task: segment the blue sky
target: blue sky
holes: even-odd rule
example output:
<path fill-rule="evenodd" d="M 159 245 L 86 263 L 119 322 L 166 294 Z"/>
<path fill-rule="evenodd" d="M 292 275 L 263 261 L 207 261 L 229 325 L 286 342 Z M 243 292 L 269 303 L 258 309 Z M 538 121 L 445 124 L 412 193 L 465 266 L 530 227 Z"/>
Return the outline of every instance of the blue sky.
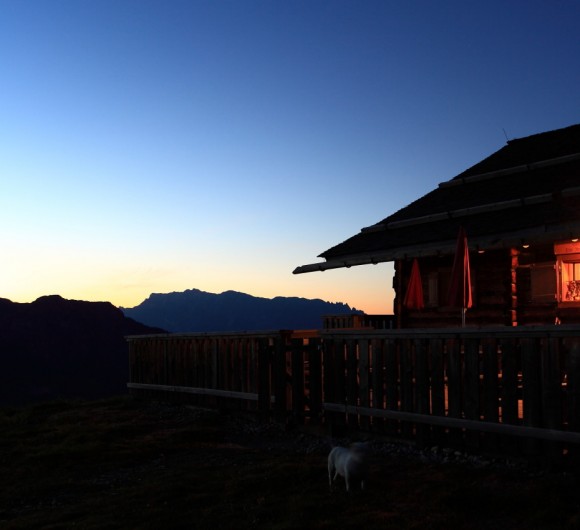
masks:
<path fill-rule="evenodd" d="M 24 303 L 46 294 L 60 294 L 67 298 L 108 301 L 126 307 L 137 305 L 151 293 L 197 288 L 215 293 L 232 289 L 259 296 L 298 296 L 344 302 L 370 313 L 392 313 L 392 263 L 294 276 L 295 266 L 316 261 L 316 255 L 402 207 L 502 147 L 506 136 L 514 138 L 580 123 L 580 1 L 450 1 L 114 0 L 0 0 L 0 245 L 0 296 Z"/>

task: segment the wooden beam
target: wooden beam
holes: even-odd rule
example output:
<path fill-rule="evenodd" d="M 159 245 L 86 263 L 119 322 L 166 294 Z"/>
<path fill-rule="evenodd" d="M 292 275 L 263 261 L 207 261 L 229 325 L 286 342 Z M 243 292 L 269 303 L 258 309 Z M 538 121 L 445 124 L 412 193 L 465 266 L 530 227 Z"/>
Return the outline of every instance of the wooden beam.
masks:
<path fill-rule="evenodd" d="M 134 383 L 127 383 L 127 388 L 138 390 L 150 390 L 177 393 L 187 393 L 201 395 L 207 395 L 219 397 L 257 401 L 259 397 L 257 393 L 250 393 L 234 391 L 229 391 L 217 389 L 213 389 L 190 387 L 152 384 Z M 271 396 L 272 403 L 275 402 L 274 396 Z"/>
<path fill-rule="evenodd" d="M 323 409 L 334 412 L 339 412 L 392 419 L 416 423 L 420 423 L 438 426 L 470 430 L 523 437 L 580 444 L 580 432 L 571 432 L 540 428 L 528 427 L 481 421 L 469 420 L 446 417 L 425 415 L 421 414 L 373 408 L 357 407 L 331 403 L 323 403 Z"/>

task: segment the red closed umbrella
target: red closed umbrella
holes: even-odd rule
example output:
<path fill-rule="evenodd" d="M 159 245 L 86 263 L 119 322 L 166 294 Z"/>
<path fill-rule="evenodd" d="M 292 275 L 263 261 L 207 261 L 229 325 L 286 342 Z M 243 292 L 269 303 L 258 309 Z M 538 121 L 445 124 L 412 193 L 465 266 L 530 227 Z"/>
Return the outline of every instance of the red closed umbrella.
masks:
<path fill-rule="evenodd" d="M 424 299 L 422 282 L 419 267 L 418 260 L 415 258 L 412 265 L 411 274 L 403 304 L 410 309 L 420 309 L 424 308 Z"/>
<path fill-rule="evenodd" d="M 468 243 L 464 228 L 460 226 L 457 242 L 455 257 L 451 276 L 448 300 L 448 305 L 461 308 L 462 312 L 462 327 L 465 327 L 465 313 L 468 308 L 472 307 L 472 291 Z"/>

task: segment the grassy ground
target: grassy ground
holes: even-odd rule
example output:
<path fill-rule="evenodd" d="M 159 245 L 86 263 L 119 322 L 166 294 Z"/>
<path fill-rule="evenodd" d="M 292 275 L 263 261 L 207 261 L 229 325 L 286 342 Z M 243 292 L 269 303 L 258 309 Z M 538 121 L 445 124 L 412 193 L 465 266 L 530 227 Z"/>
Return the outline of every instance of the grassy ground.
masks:
<path fill-rule="evenodd" d="M 326 529 L 349 528 L 416 529 L 470 528 L 543 529 L 580 528 L 580 480 L 573 474 L 561 473 L 534 475 L 520 471 L 492 468 L 482 469 L 430 463 L 390 456 L 376 460 L 368 492 L 345 493 L 342 484 L 331 494 L 328 489 L 325 451 L 299 455 L 286 444 L 268 446 L 250 437 L 232 437 L 232 418 L 217 413 L 145 403 L 124 398 L 96 402 L 54 403 L 18 409 L 0 409 L 0 528 L 18 529 L 47 528 L 121 529 L 198 528 Z"/>

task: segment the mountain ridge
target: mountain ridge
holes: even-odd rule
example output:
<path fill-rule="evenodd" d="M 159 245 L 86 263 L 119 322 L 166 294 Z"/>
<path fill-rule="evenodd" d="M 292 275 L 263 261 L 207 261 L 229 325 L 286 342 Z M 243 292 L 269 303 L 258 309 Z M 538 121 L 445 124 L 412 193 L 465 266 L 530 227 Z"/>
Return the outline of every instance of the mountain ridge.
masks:
<path fill-rule="evenodd" d="M 125 316 L 120 309 L 108 302 L 91 302 L 65 299 L 58 295 L 48 295 L 29 303 L 13 302 L 5 298 L 0 299 L 0 405 L 18 405 L 32 402 L 59 399 L 93 399 L 125 394 L 128 380 L 128 350 L 125 335 L 163 333 L 167 330 L 144 325 Z"/>
<path fill-rule="evenodd" d="M 194 288 L 183 291 L 167 293 L 153 293 L 140 304 L 131 308 L 120 308 L 125 315 L 144 324 L 163 328 L 173 332 L 225 332 L 252 331 L 278 329 L 318 329 L 322 327 L 323 316 L 357 313 L 364 313 L 341 302 L 329 302 L 317 299 L 277 296 L 273 298 L 260 297 L 232 290 L 227 290 L 220 293 L 211 293 Z"/>

